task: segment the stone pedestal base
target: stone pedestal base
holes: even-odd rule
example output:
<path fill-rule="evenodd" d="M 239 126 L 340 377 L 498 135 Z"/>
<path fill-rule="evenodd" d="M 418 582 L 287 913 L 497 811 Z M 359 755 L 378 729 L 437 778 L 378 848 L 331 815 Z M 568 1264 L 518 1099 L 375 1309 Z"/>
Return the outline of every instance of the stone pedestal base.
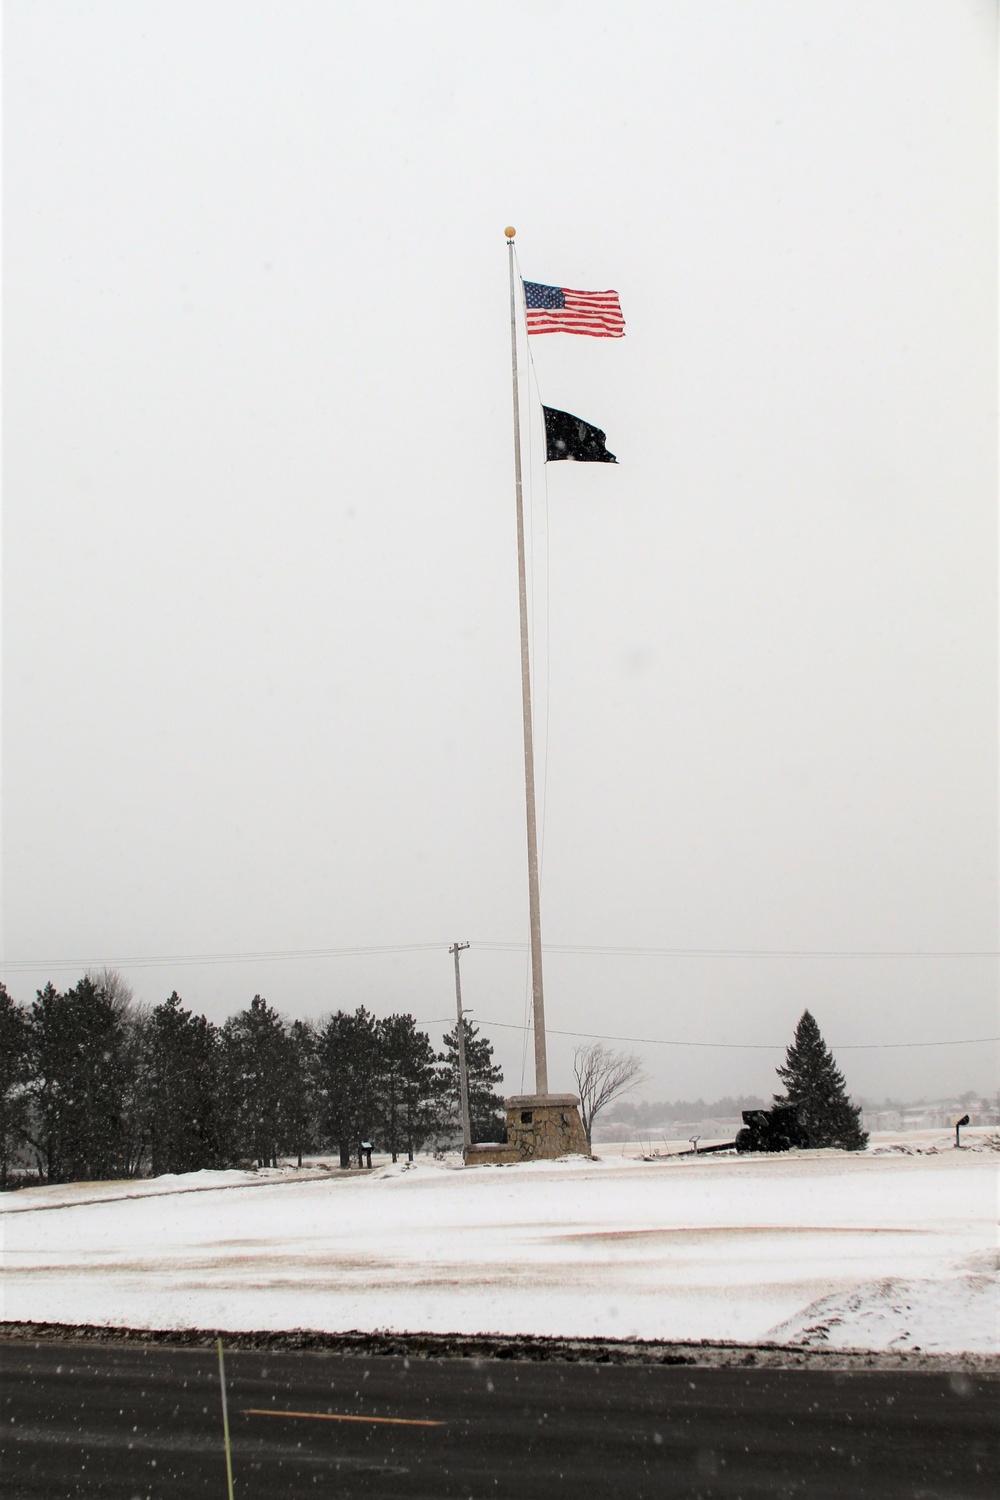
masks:
<path fill-rule="evenodd" d="M 506 1164 L 531 1160 L 548 1160 L 571 1154 L 590 1155 L 580 1116 L 577 1097 L 569 1094 L 513 1096 L 506 1101 L 507 1142 L 503 1144 L 487 1144 L 470 1146 L 465 1157 L 466 1165 Z"/>

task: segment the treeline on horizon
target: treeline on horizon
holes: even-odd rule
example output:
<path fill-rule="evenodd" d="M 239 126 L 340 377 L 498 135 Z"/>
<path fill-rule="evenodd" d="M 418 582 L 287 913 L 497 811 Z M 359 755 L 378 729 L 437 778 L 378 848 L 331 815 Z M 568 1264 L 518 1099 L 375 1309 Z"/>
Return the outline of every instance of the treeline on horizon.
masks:
<path fill-rule="evenodd" d="M 249 1165 L 276 1166 L 280 1157 L 320 1151 L 338 1152 L 342 1167 L 362 1158 L 362 1142 L 410 1159 L 422 1146 L 450 1144 L 460 1135 L 457 1023 L 439 1053 L 409 1013 L 377 1019 L 365 1009 L 338 1011 L 315 1022 L 286 1019 L 259 995 L 220 1026 L 185 1008 L 177 992 L 155 1008 L 136 1003 L 120 973 L 89 974 L 63 993 L 49 983 L 29 1006 L 18 1003 L 0 983 L 0 1189 L 22 1184 L 25 1169 L 40 1183 L 127 1178 Z M 503 1081 L 488 1040 L 465 1020 L 472 1139 L 476 1141 L 504 1139 L 504 1107 L 494 1087 Z"/>
<path fill-rule="evenodd" d="M 743 1110 L 768 1108 L 771 1102 L 755 1095 L 727 1096 L 707 1103 L 704 1099 L 668 1101 L 619 1101 L 608 1110 L 604 1118 L 606 1124 L 626 1124 L 644 1128 L 657 1126 L 667 1121 L 695 1122 L 715 1118 L 738 1118 Z"/>
<path fill-rule="evenodd" d="M 707 1102 L 703 1099 L 668 1101 L 618 1101 L 608 1109 L 601 1124 L 634 1126 L 638 1129 L 654 1128 L 668 1122 L 698 1123 L 705 1120 L 738 1118 L 744 1110 L 769 1108 L 778 1096 L 766 1100 L 756 1095 L 726 1096 Z M 887 1097 L 880 1101 L 862 1098 L 860 1107 L 876 1111 L 903 1110 L 940 1105 L 942 1099 L 921 1097 L 912 1100 Z M 946 1097 L 962 1108 L 995 1100 L 995 1107 L 1000 1113 L 1000 1092 L 990 1095 L 987 1091 L 971 1089 Z"/>

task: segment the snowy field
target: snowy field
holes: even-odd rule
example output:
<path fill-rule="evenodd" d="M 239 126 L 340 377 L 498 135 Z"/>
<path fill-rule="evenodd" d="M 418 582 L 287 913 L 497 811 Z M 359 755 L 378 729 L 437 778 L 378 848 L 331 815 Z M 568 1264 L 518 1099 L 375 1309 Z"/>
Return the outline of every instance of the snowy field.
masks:
<path fill-rule="evenodd" d="M 323 1170 L 203 1173 L 152 1180 L 27 1189 L 1 1198 L 2 1319 L 167 1328 L 377 1330 L 799 1343 L 852 1348 L 996 1353 L 1000 1348 L 997 1215 L 1000 1154 L 969 1132 L 969 1150 L 955 1151 L 941 1132 L 875 1142 L 864 1155 L 806 1151 L 777 1157 L 635 1160 L 610 1147 L 605 1158 L 463 1170 L 457 1158 L 377 1167 L 366 1175 Z"/>

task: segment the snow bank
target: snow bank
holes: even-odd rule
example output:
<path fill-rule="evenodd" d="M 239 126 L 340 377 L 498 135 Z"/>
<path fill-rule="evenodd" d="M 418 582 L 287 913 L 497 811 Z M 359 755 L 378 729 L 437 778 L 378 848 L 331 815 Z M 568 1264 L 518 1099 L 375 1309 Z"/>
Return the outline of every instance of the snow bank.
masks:
<path fill-rule="evenodd" d="M 185 1174 L 164 1174 L 151 1178 L 44 1185 L 21 1190 L 0 1199 L 0 1214 L 35 1211 L 41 1208 L 67 1207 L 87 1202 L 110 1201 L 160 1196 L 166 1193 L 185 1193 L 279 1181 L 301 1180 L 320 1175 L 320 1171 L 304 1170 L 300 1172 L 288 1165 L 275 1168 L 204 1170 Z"/>
<path fill-rule="evenodd" d="M 775 1342 L 827 1347 L 893 1350 L 996 1353 L 1000 1344 L 1000 1303 L 996 1270 L 937 1280 L 886 1279 L 859 1286 L 849 1293 L 826 1297 L 770 1331 Z"/>
<path fill-rule="evenodd" d="M 153 1327 L 412 1331 L 829 1343 L 857 1347 L 997 1351 L 998 1289 L 983 1258 L 996 1250 L 997 1157 L 952 1151 L 928 1157 L 812 1152 L 765 1158 L 693 1158 L 656 1162 L 572 1160 L 473 1170 L 427 1159 L 362 1174 L 217 1174 L 121 1184 L 25 1190 L 0 1201 L 3 1281 L 1 1315 L 6 1319 Z"/>

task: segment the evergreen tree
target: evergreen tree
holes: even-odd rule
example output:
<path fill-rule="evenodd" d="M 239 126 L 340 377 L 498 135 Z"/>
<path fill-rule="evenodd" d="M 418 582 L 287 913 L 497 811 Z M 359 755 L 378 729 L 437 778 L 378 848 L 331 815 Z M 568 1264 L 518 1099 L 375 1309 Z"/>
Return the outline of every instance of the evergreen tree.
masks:
<path fill-rule="evenodd" d="M 848 1097 L 844 1078 L 825 1043 L 815 1020 L 809 1011 L 805 1009 L 798 1023 L 792 1044 L 788 1047 L 785 1062 L 777 1071 L 785 1090 L 784 1095 L 774 1095 L 776 1103 L 798 1103 L 800 1121 L 807 1133 L 810 1147 L 835 1147 L 847 1150 L 863 1150 L 868 1138 L 861 1125 L 861 1111 Z"/>
<path fill-rule="evenodd" d="M 30 1049 L 28 1066 L 30 1113 L 26 1137 L 34 1152 L 39 1177 L 46 1182 L 60 1181 L 63 1096 L 60 1038 L 59 1014 L 62 998 L 49 981 L 43 989 L 38 991 L 32 1006 L 30 1020 Z"/>
<path fill-rule="evenodd" d="M 474 1144 L 506 1139 L 506 1115 L 504 1101 L 495 1091 L 493 1085 L 503 1082 L 502 1069 L 493 1062 L 493 1048 L 489 1040 L 480 1034 L 475 1024 L 463 1017 L 465 1032 L 465 1052 L 468 1077 L 471 1140 Z M 461 1101 L 458 1048 L 458 1022 L 444 1037 L 444 1050 L 440 1055 L 440 1094 L 442 1106 L 442 1123 L 448 1130 L 461 1129 Z"/>
<path fill-rule="evenodd" d="M 28 1139 L 34 1148 L 41 1176 L 50 1183 L 119 1177 L 125 1174 L 122 1121 L 123 1101 L 126 1095 L 125 1030 L 121 1011 L 91 979 L 85 978 L 65 994 L 59 994 L 50 983 L 39 992 L 32 1008 L 29 1094 L 32 1102 Z"/>
<path fill-rule="evenodd" d="M 295 1020 L 290 1029 L 286 1073 L 282 1094 L 283 1121 L 282 1128 L 288 1150 L 296 1153 L 298 1166 L 302 1166 L 303 1151 L 312 1147 L 316 1131 L 316 1105 L 314 1085 L 316 1038 L 314 1028 L 307 1022 Z"/>
<path fill-rule="evenodd" d="M 247 1010 L 229 1018 L 222 1031 L 223 1061 L 230 1111 L 238 1154 L 254 1158 L 259 1166 L 276 1166 L 278 1153 L 285 1149 L 289 1138 L 289 1093 L 295 1069 L 292 1043 L 283 1020 L 260 995 L 256 995 Z"/>
<path fill-rule="evenodd" d="M 150 1022 L 148 1044 L 149 1087 L 152 1103 L 150 1133 L 152 1174 L 181 1173 L 224 1166 L 228 1158 L 220 1109 L 220 1042 L 218 1030 L 204 1017 L 185 1010 L 175 990 L 167 1001 L 154 1009 Z"/>
<path fill-rule="evenodd" d="M 316 1068 L 317 1102 L 325 1136 L 339 1151 L 341 1168 L 350 1167 L 353 1152 L 357 1154 L 359 1167 L 363 1162 L 361 1142 L 373 1138 L 380 1113 L 380 1079 L 382 1064 L 382 1048 L 375 1019 L 361 1006 L 355 1013 L 338 1012 L 329 1017 L 318 1034 L 316 1048 Z"/>
<path fill-rule="evenodd" d="M 413 1016 L 404 1014 L 391 1016 L 377 1022 L 381 1053 L 380 1112 L 380 1133 L 383 1146 L 390 1151 L 395 1163 L 401 1150 L 406 1149 L 409 1160 L 413 1160 L 415 1150 L 432 1134 L 437 1116 L 437 1060 L 429 1038 L 424 1032 L 418 1031 Z"/>
<path fill-rule="evenodd" d="M 5 986 L 0 982 L 0 1192 L 7 1187 L 9 1166 L 18 1149 L 26 1140 L 29 1100 L 26 1090 L 29 1074 L 29 1052 L 30 1034 L 27 1010 L 10 996 Z"/>

